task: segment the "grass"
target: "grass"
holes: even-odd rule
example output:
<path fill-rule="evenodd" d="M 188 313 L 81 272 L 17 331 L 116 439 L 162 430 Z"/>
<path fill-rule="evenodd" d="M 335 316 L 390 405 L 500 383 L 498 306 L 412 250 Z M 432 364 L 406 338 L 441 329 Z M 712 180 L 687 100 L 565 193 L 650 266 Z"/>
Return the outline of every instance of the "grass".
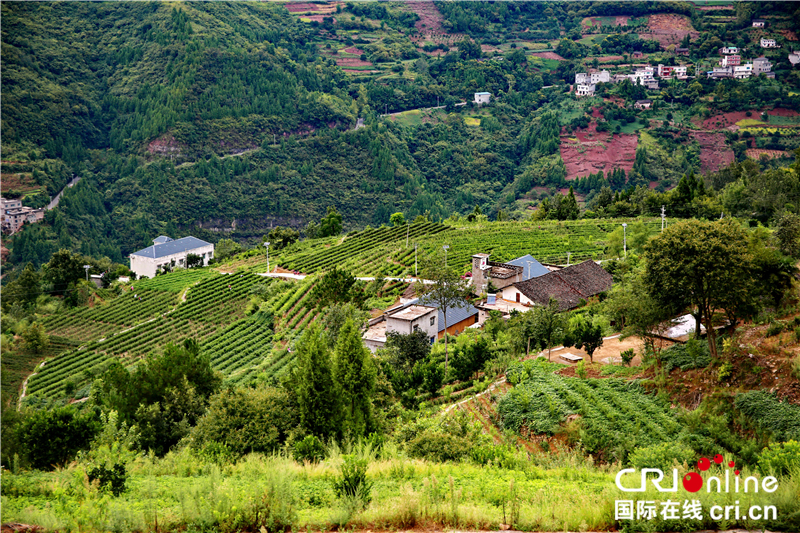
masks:
<path fill-rule="evenodd" d="M 589 46 L 596 44 L 598 44 L 604 40 L 607 36 L 607 34 L 599 34 L 595 35 L 587 36 L 577 41 L 578 43 Z"/>
<path fill-rule="evenodd" d="M 768 115 L 768 123 L 776 125 L 800 125 L 800 116 L 788 117 L 772 115 Z"/>
<path fill-rule="evenodd" d="M 750 118 L 746 118 L 736 122 L 736 126 L 737 125 L 741 127 L 747 127 L 762 126 L 767 124 L 762 121 L 755 119 Z"/>
<path fill-rule="evenodd" d="M 480 126 L 481 122 L 481 119 L 477 117 L 464 117 L 464 123 L 468 126 L 476 126 L 474 127 Z"/>
<path fill-rule="evenodd" d="M 515 470 L 468 462 L 439 463 L 410 459 L 390 443 L 379 455 L 363 448 L 354 450 L 356 454 L 370 460 L 367 478 L 374 484 L 371 493 L 372 501 L 361 511 L 336 499 L 331 483 L 342 461 L 341 451 L 333 450 L 328 459 L 316 464 L 299 464 L 285 457 L 252 454 L 233 464 L 215 464 L 185 449 L 155 460 L 141 455 L 128 463 L 128 490 L 116 499 L 100 492 L 86 481 L 87 459 L 55 472 L 3 472 L 3 521 L 42 525 L 47 530 L 114 531 L 182 531 L 213 530 L 223 532 L 260 529 L 252 526 L 253 512 L 257 509 L 293 530 L 361 529 L 402 530 L 410 528 L 496 530 L 505 522 L 517 530 L 552 531 L 610 530 L 626 524 L 614 520 L 614 502 L 618 499 L 666 500 L 652 489 L 636 495 L 621 493 L 615 486 L 616 465 L 594 465 L 592 460 L 554 445 L 551 453 L 537 453 Z M 736 494 L 743 508 L 754 503 L 777 505 L 779 518 L 797 510 L 797 480 L 789 477 L 780 480 L 778 493 Z M 701 523 L 681 523 L 677 530 L 741 527 L 746 523 L 731 521 L 723 526 L 708 520 Z M 702 492 L 691 496 L 702 501 L 706 516 L 711 504 L 726 503 L 727 495 Z M 748 528 L 770 526 L 761 522 L 748 522 Z"/>

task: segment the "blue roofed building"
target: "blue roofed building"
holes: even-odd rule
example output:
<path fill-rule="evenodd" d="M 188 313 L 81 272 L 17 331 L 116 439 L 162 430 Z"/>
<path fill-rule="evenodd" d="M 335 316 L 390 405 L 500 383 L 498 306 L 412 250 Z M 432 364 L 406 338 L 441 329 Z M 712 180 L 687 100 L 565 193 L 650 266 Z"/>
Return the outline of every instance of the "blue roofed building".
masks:
<path fill-rule="evenodd" d="M 203 266 L 208 265 L 208 261 L 213 258 L 214 250 L 214 245 L 192 236 L 176 239 L 165 236 L 160 236 L 153 240 L 154 245 L 130 254 L 130 268 L 139 278 L 144 277 L 153 278 L 160 269 L 166 265 L 172 268 L 185 268 L 188 255 L 193 254 L 201 257 Z"/>
<path fill-rule="evenodd" d="M 522 277 L 522 281 L 538 277 L 549 273 L 551 271 L 548 269 L 532 256 L 528 254 L 507 262 L 507 264 L 517 266 L 523 267 Z"/>

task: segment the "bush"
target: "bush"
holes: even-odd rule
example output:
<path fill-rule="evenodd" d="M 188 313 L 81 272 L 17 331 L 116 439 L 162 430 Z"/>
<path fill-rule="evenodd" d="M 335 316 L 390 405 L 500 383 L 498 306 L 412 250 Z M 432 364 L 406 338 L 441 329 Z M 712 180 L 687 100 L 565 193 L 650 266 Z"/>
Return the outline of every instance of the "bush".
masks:
<path fill-rule="evenodd" d="M 368 481 L 366 475 L 368 464 L 365 459 L 358 459 L 353 455 L 343 455 L 344 462 L 341 466 L 341 477 L 334 478 L 333 485 L 334 491 L 339 498 L 358 502 L 365 508 L 371 501 L 371 495 L 372 483 Z"/>
<path fill-rule="evenodd" d="M 777 475 L 794 474 L 800 472 L 800 443 L 794 440 L 783 443 L 772 443 L 761 452 L 758 463 L 760 469 L 766 475 L 770 474 Z"/>
<path fill-rule="evenodd" d="M 585 368 L 585 364 L 584 360 L 582 360 L 577 363 L 575 371 L 576 371 L 576 375 L 582 379 L 586 379 L 587 377 L 587 372 Z"/>
<path fill-rule="evenodd" d="M 308 435 L 303 440 L 295 442 L 293 450 L 293 456 L 296 461 L 301 462 L 308 461 L 314 463 L 321 461 L 325 456 L 325 449 L 323 444 L 316 436 Z"/>
<path fill-rule="evenodd" d="M 629 366 L 635 355 L 634 349 L 631 348 L 622 352 L 620 354 L 622 361 L 625 366 Z"/>
<path fill-rule="evenodd" d="M 112 467 L 108 468 L 104 465 L 101 465 L 92 469 L 88 473 L 88 478 L 90 483 L 98 480 L 100 490 L 111 492 L 111 495 L 118 496 L 126 490 L 127 473 L 124 464 L 115 463 Z"/>
<path fill-rule="evenodd" d="M 665 442 L 653 445 L 637 448 L 629 455 L 629 461 L 633 467 L 641 468 L 660 468 L 663 470 L 673 467 L 675 460 L 680 464 L 686 462 L 691 464 L 693 460 L 695 453 L 692 449 L 680 443 L 670 442 Z"/>
<path fill-rule="evenodd" d="M 26 416 L 18 428 L 17 438 L 21 448 L 32 467 L 43 470 L 65 465 L 80 449 L 88 449 L 91 441 L 100 430 L 100 423 L 94 413 L 79 413 L 75 408 L 68 406 L 57 409 L 38 411 Z"/>
<path fill-rule="evenodd" d="M 769 325 L 768 330 L 767 328 L 766 336 L 769 337 L 777 335 L 784 331 L 786 327 L 784 323 L 779 321 L 775 321 Z"/>
<path fill-rule="evenodd" d="M 728 380 L 732 376 L 733 367 L 730 362 L 724 362 L 720 367 L 717 374 L 717 378 L 719 382 L 723 382 Z"/>

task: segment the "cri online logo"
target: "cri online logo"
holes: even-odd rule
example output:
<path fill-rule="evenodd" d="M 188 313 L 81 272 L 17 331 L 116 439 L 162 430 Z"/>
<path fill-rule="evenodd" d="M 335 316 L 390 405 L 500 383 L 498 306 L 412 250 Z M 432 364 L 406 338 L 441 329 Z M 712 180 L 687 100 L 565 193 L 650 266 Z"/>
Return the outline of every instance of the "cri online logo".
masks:
<path fill-rule="evenodd" d="M 734 469 L 733 492 L 739 493 L 742 485 L 745 493 L 750 491 L 759 492 L 759 479 L 752 476 L 746 478 L 742 484 L 739 476 L 740 471 L 735 468 L 735 461 L 728 461 L 729 469 L 725 470 L 724 480 L 717 476 L 712 476 L 705 480 L 698 472 L 688 472 L 682 479 L 683 488 L 688 492 L 693 493 L 700 491 L 705 483 L 707 492 L 712 492 L 712 487 L 716 487 L 716 492 L 731 492 L 730 469 Z M 641 481 L 639 487 L 633 488 L 622 486 L 622 477 L 629 473 L 635 473 L 636 469 L 622 469 L 617 475 L 615 482 L 617 487 L 624 492 L 645 492 L 648 474 L 653 474 L 657 476 L 649 480 L 659 492 L 678 492 L 678 470 L 673 468 L 672 487 L 662 487 L 661 483 L 665 476 L 661 469 L 645 468 L 641 470 Z M 761 480 L 761 490 L 770 493 L 775 492 L 778 487 L 777 478 L 768 475 Z M 702 457 L 697 464 L 698 471 L 705 472 L 711 468 L 711 462 L 708 458 Z M 712 461 L 717 465 L 722 465 L 724 461 L 722 454 L 717 454 Z"/>

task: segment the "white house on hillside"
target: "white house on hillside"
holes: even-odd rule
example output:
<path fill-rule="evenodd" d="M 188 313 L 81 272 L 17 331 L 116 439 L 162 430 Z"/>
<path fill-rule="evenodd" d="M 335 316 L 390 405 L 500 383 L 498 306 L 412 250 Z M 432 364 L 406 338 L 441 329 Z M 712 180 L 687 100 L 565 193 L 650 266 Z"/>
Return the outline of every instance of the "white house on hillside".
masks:
<path fill-rule="evenodd" d="M 491 99 L 491 93 L 487 92 L 479 92 L 474 94 L 474 103 L 479 104 L 490 103 Z"/>
<path fill-rule="evenodd" d="M 154 240 L 154 245 L 130 254 L 130 269 L 139 277 L 145 276 L 151 278 L 155 276 L 157 271 L 164 265 L 170 265 L 174 267 L 185 268 L 187 256 L 193 254 L 201 257 L 203 261 L 203 266 L 208 265 L 208 261 L 213 258 L 214 250 L 214 245 L 191 236 L 175 240 L 165 236 L 160 236 Z"/>
<path fill-rule="evenodd" d="M 762 48 L 775 48 L 778 46 L 776 40 L 774 39 L 769 39 L 763 38 L 760 40 L 760 44 Z"/>

